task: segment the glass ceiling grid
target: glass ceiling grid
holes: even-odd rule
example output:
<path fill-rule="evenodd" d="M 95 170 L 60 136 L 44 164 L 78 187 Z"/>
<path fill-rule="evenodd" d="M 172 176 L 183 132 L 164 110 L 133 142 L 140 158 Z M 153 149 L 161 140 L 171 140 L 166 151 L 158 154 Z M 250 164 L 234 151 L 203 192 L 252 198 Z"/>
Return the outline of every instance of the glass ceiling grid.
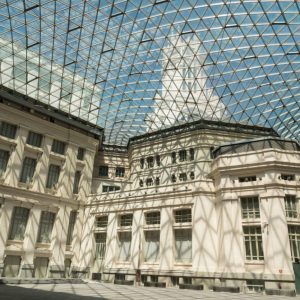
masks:
<path fill-rule="evenodd" d="M 284 137 L 299 140 L 300 82 L 300 5 L 298 1 L 284 0 L 279 1 L 269 0 L 260 1 L 182 0 L 121 1 L 113 0 L 41 0 L 7 1 L 0 3 L 0 84 L 70 114 L 105 128 L 106 144 L 126 145 L 130 137 L 140 134 L 204 118 L 214 120 L 272 127 Z"/>

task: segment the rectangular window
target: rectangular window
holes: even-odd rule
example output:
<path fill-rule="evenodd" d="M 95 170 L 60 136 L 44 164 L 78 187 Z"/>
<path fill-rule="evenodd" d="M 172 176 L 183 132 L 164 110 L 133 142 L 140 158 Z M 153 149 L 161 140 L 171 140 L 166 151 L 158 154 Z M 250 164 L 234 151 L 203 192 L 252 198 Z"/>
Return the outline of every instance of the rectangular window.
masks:
<path fill-rule="evenodd" d="M 55 153 L 57 153 L 63 155 L 65 154 L 65 151 L 66 143 L 62 142 L 63 141 L 53 140 L 51 151 Z"/>
<path fill-rule="evenodd" d="M 33 146 L 38 147 L 40 148 L 42 143 L 43 136 L 44 135 L 40 134 L 30 131 L 27 137 L 27 139 L 26 143 Z"/>
<path fill-rule="evenodd" d="M 28 183 L 32 182 L 35 171 L 37 160 L 29 157 L 25 157 L 23 164 L 22 170 L 20 178 L 20 182 L 27 183 Z"/>
<path fill-rule="evenodd" d="M 42 211 L 40 220 L 39 231 L 37 242 L 40 243 L 50 243 L 51 241 L 51 239 L 52 231 L 55 219 L 55 213 L 44 211 Z"/>
<path fill-rule="evenodd" d="M 172 152 L 171 157 L 172 164 L 176 164 L 176 152 Z"/>
<path fill-rule="evenodd" d="M 179 176 L 179 181 L 187 181 L 187 174 L 185 173 L 180 173 Z"/>
<path fill-rule="evenodd" d="M 77 171 L 75 172 L 74 181 L 73 190 L 73 194 L 78 194 L 79 190 L 79 186 L 81 175 L 81 171 Z"/>
<path fill-rule="evenodd" d="M 239 182 L 250 182 L 255 181 L 257 180 L 256 176 L 248 176 L 244 177 L 240 177 L 238 178 Z"/>
<path fill-rule="evenodd" d="M 187 263 L 191 263 L 192 259 L 192 230 L 190 229 L 176 229 L 175 231 L 174 229 L 175 243 L 175 258 L 176 262 Z"/>
<path fill-rule="evenodd" d="M 118 177 L 124 177 L 125 175 L 125 168 L 123 167 L 116 167 L 115 176 Z"/>
<path fill-rule="evenodd" d="M 259 201 L 258 197 L 244 197 L 240 199 L 242 200 L 241 201 L 242 217 L 243 219 L 260 218 L 260 212 Z"/>
<path fill-rule="evenodd" d="M 95 224 L 97 228 L 103 228 L 107 227 L 108 223 L 108 216 L 99 216 L 101 217 L 96 217 L 96 221 Z"/>
<path fill-rule="evenodd" d="M 144 168 L 144 164 L 145 162 L 144 158 L 141 158 L 140 161 L 140 168 L 143 169 Z"/>
<path fill-rule="evenodd" d="M 194 149 L 192 148 L 189 149 L 190 159 L 191 161 L 194 160 Z"/>
<path fill-rule="evenodd" d="M 156 160 L 156 165 L 159 166 L 161 165 L 161 162 L 159 154 L 158 156 L 157 154 L 155 158 Z"/>
<path fill-rule="evenodd" d="M 56 186 L 58 182 L 60 173 L 60 166 L 51 164 L 49 168 L 47 182 L 46 187 L 48 188 L 52 188 Z"/>
<path fill-rule="evenodd" d="M 294 181 L 295 179 L 295 175 L 293 174 L 281 174 L 281 179 L 289 181 Z"/>
<path fill-rule="evenodd" d="M 103 185 L 102 187 L 102 191 L 105 192 L 119 191 L 120 190 L 120 186 L 111 186 Z"/>
<path fill-rule="evenodd" d="M 99 259 L 103 260 L 105 258 L 106 246 L 106 240 L 107 234 L 105 233 L 95 233 L 94 238 L 95 236 L 96 250 L 96 258 Z"/>
<path fill-rule="evenodd" d="M 8 138 L 15 139 L 17 128 L 17 126 L 12 124 L 7 123 L 2 121 L 0 124 L 0 135 Z"/>
<path fill-rule="evenodd" d="M 291 253 L 292 260 L 293 262 L 298 261 L 300 261 L 300 226 L 292 225 L 288 225 L 288 230 L 289 238 Z"/>
<path fill-rule="evenodd" d="M 119 252 L 118 259 L 121 261 L 128 261 L 130 258 L 131 240 L 131 232 L 119 232 L 118 235 L 118 244 Z"/>
<path fill-rule="evenodd" d="M 187 151 L 185 150 L 180 150 L 179 153 L 179 161 L 182 162 L 187 160 Z"/>
<path fill-rule="evenodd" d="M 146 262 L 153 261 L 151 262 L 157 261 L 159 256 L 160 236 L 160 231 L 156 231 L 158 230 L 154 231 L 145 231 L 144 234 L 145 238 L 144 249 L 144 258 L 145 262 Z"/>
<path fill-rule="evenodd" d="M 297 201 L 295 196 L 293 195 L 285 195 L 284 199 L 285 205 L 286 217 L 293 218 L 297 218 L 298 216 L 298 211 L 297 207 L 298 205 L 298 201 Z"/>
<path fill-rule="evenodd" d="M 30 210 L 26 208 L 20 207 L 14 207 L 13 216 L 11 220 L 12 223 L 11 226 L 9 237 L 10 240 L 23 240 L 24 238 L 26 228 Z"/>
<path fill-rule="evenodd" d="M 174 184 L 176 181 L 176 175 L 174 174 L 173 175 L 172 173 L 171 180 Z"/>
<path fill-rule="evenodd" d="M 151 157 L 147 157 L 146 161 L 147 159 L 147 168 L 153 168 L 154 166 L 154 158 L 152 155 Z"/>
<path fill-rule="evenodd" d="M 243 226 L 244 239 L 246 255 L 246 260 L 264 260 L 262 241 L 261 227 L 259 226 Z"/>
<path fill-rule="evenodd" d="M 132 214 L 123 214 L 125 215 L 121 215 L 119 218 L 119 226 L 132 226 L 133 216 Z"/>
<path fill-rule="evenodd" d="M 69 223 L 68 227 L 67 238 L 66 245 L 71 245 L 73 238 L 73 234 L 76 220 L 77 216 L 77 211 L 71 211 L 70 214 Z"/>
<path fill-rule="evenodd" d="M 146 186 L 153 186 L 153 179 L 151 178 L 147 178 L 146 181 Z"/>
<path fill-rule="evenodd" d="M 79 147 L 78 150 L 77 155 L 77 159 L 83 161 L 84 160 L 85 150 L 84 148 Z"/>
<path fill-rule="evenodd" d="M 156 211 L 157 212 L 149 212 L 145 214 L 146 225 L 159 225 L 160 223 L 160 212 Z"/>
<path fill-rule="evenodd" d="M 4 150 L 0 150 L 0 179 L 3 176 L 6 170 L 9 158 L 9 152 Z"/>
<path fill-rule="evenodd" d="M 108 177 L 108 166 L 102 165 L 103 166 L 99 166 L 99 176 L 104 177 Z"/>
<path fill-rule="evenodd" d="M 175 223 L 183 223 L 192 222 L 192 220 L 191 209 L 182 209 L 180 210 L 175 210 L 174 213 L 175 219 Z"/>

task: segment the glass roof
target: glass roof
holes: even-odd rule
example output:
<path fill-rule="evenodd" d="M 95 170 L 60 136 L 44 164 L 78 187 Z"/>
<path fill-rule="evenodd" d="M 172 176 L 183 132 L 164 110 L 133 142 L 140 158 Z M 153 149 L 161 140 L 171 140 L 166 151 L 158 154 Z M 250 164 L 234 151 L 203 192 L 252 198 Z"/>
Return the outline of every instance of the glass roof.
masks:
<path fill-rule="evenodd" d="M 15 90 L 71 114 L 99 125 L 105 129 L 105 144 L 126 145 L 130 137 L 176 124 L 203 118 L 273 127 L 282 137 L 299 139 L 300 76 L 300 1 L 250 0 L 239 1 L 229 0 L 134 0 L 130 1 L 114 0 L 2 0 L 0 6 L 0 84 Z"/>

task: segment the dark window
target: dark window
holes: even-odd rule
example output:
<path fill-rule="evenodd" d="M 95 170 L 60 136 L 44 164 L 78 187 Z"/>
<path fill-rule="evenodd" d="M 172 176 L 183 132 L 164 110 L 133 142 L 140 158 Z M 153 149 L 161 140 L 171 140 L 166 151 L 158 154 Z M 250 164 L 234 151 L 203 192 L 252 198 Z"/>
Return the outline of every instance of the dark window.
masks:
<path fill-rule="evenodd" d="M 177 210 L 174 212 L 175 218 L 175 223 L 181 223 L 192 222 L 191 209 L 180 209 L 182 210 Z"/>
<path fill-rule="evenodd" d="M 6 170 L 9 158 L 9 152 L 4 150 L 0 150 L 0 178 L 2 177 Z"/>
<path fill-rule="evenodd" d="M 191 172 L 190 173 L 190 179 L 193 180 L 195 179 L 195 175 L 193 171 Z"/>
<path fill-rule="evenodd" d="M 295 179 L 295 175 L 293 174 L 281 174 L 281 179 L 289 181 L 294 181 Z"/>
<path fill-rule="evenodd" d="M 46 187 L 49 188 L 53 188 L 58 182 L 59 177 L 60 173 L 60 166 L 56 165 L 50 165 L 48 175 Z"/>
<path fill-rule="evenodd" d="M 12 222 L 9 238 L 11 240 L 22 240 L 24 239 L 29 213 L 29 209 L 21 207 L 14 207 L 13 216 L 11 220 Z"/>
<path fill-rule="evenodd" d="M 185 173 L 180 173 L 179 176 L 179 180 L 182 181 L 186 181 L 187 179 L 187 174 Z"/>
<path fill-rule="evenodd" d="M 160 160 L 160 156 L 158 155 L 156 155 L 156 165 L 159 166 L 160 166 L 161 162 Z"/>
<path fill-rule="evenodd" d="M 132 226 L 133 216 L 132 214 L 123 214 L 125 215 L 121 215 L 119 221 L 119 225 L 122 226 Z"/>
<path fill-rule="evenodd" d="M 25 157 L 24 162 L 23 160 L 23 165 L 20 180 L 20 182 L 27 183 L 33 182 L 32 181 L 34 174 L 36 166 L 36 159 L 31 158 L 29 157 Z"/>
<path fill-rule="evenodd" d="M 154 167 L 154 158 L 152 155 L 151 157 L 147 157 L 147 168 L 151 168 Z"/>
<path fill-rule="evenodd" d="M 147 178 L 146 181 L 146 185 L 148 186 L 152 186 L 153 184 L 153 179 L 151 178 Z"/>
<path fill-rule="evenodd" d="M 180 150 L 179 153 L 179 160 L 180 162 L 188 160 L 187 159 L 187 151 L 185 150 Z"/>
<path fill-rule="evenodd" d="M 108 177 L 108 166 L 99 166 L 99 176 L 106 177 Z"/>
<path fill-rule="evenodd" d="M 256 181 L 256 176 L 247 176 L 245 177 L 240 177 L 238 178 L 239 182 L 247 182 Z"/>
<path fill-rule="evenodd" d="M 50 243 L 51 241 L 52 231 L 55 219 L 55 213 L 44 211 L 43 210 L 41 216 L 40 220 L 39 231 L 37 242 L 40 243 Z"/>
<path fill-rule="evenodd" d="M 77 211 L 71 211 L 70 214 L 68 230 L 67 237 L 66 245 L 71 245 L 73 238 L 73 233 L 74 229 L 77 216 Z"/>
<path fill-rule="evenodd" d="M 142 187 L 143 187 L 144 183 L 142 179 L 140 180 L 139 181 L 139 186 Z"/>
<path fill-rule="evenodd" d="M 79 146 L 77 154 L 77 159 L 82 161 L 84 158 L 85 153 L 85 149 L 84 148 L 80 148 Z"/>
<path fill-rule="evenodd" d="M 143 169 L 144 168 L 144 164 L 145 162 L 144 158 L 141 158 L 140 161 L 140 168 Z"/>
<path fill-rule="evenodd" d="M 108 217 L 107 215 L 105 216 L 96 217 L 96 224 L 95 224 L 97 228 L 103 228 L 107 227 L 108 223 Z"/>
<path fill-rule="evenodd" d="M 160 212 L 158 211 L 154 212 L 149 212 L 145 214 L 146 224 L 147 225 L 151 225 L 160 224 Z"/>
<path fill-rule="evenodd" d="M 105 192 L 109 192 L 116 191 L 120 190 L 120 187 L 118 186 L 111 186 L 103 185 L 102 187 L 102 191 Z"/>
<path fill-rule="evenodd" d="M 79 184 L 81 176 L 81 172 L 80 171 L 76 171 L 75 174 L 74 179 L 73 192 L 74 194 L 78 194 L 79 188 Z"/>
<path fill-rule="evenodd" d="M 10 124 L 5 122 L 1 122 L 0 125 L 0 135 L 8 138 L 15 139 L 17 127 L 16 125 Z"/>
<path fill-rule="evenodd" d="M 171 156 L 172 160 L 172 164 L 175 164 L 176 162 L 176 152 L 172 152 Z"/>
<path fill-rule="evenodd" d="M 160 185 L 160 179 L 161 178 L 157 177 L 155 179 L 155 185 Z"/>
<path fill-rule="evenodd" d="M 176 175 L 174 174 L 173 175 L 172 173 L 171 180 L 174 184 L 176 181 Z"/>
<path fill-rule="evenodd" d="M 53 140 L 51 151 L 55 153 L 57 153 L 63 155 L 65 154 L 65 149 L 66 143 L 62 142 L 63 141 Z"/>
<path fill-rule="evenodd" d="M 30 131 L 27 137 L 27 139 L 26 143 L 33 146 L 38 147 L 40 148 L 41 146 L 42 141 L 43 137 L 43 136 L 44 135 L 40 134 Z"/>
<path fill-rule="evenodd" d="M 125 168 L 123 167 L 116 167 L 115 176 L 118 177 L 124 177 L 125 175 Z"/>
<path fill-rule="evenodd" d="M 195 149 L 191 148 L 189 149 L 190 159 L 190 160 L 194 160 L 194 150 Z"/>

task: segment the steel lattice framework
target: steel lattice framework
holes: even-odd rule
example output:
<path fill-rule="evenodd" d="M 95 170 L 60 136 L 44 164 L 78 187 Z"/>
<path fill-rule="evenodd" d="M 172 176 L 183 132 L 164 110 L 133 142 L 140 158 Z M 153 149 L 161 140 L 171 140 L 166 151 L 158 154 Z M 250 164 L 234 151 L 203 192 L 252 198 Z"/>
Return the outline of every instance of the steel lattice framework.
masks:
<path fill-rule="evenodd" d="M 272 127 L 282 136 L 299 140 L 300 76 L 300 2 L 296 0 L 240 0 L 130 0 L 0 0 L 0 84 L 29 96 L 68 113 L 97 124 L 105 129 L 106 143 L 110 144 L 125 145 L 132 136 L 189 121 L 204 118 Z"/>

